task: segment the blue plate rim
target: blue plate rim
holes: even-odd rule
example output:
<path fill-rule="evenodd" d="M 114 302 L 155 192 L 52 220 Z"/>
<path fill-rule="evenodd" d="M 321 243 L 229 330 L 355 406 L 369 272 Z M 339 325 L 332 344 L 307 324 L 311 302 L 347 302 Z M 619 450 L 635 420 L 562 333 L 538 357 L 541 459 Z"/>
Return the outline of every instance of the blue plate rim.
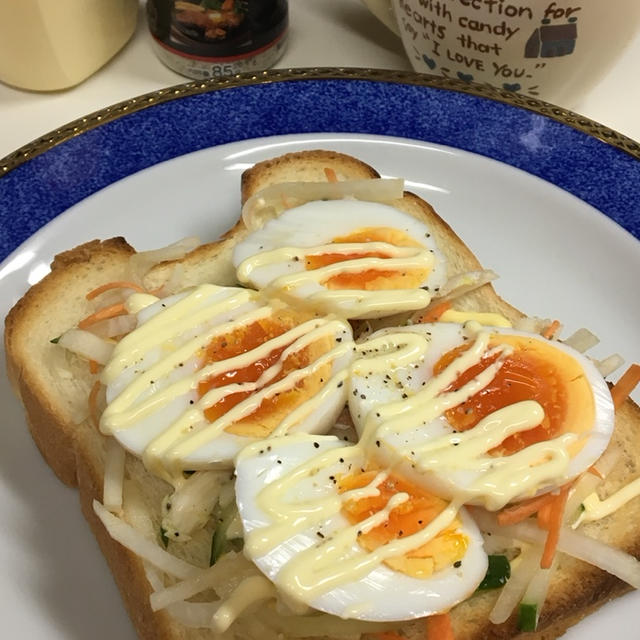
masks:
<path fill-rule="evenodd" d="M 409 71 L 394 71 L 382 69 L 312 67 L 289 69 L 272 69 L 257 73 L 247 73 L 195 82 L 183 83 L 139 95 L 103 108 L 81 117 L 43 135 L 12 152 L 0 160 L 0 178 L 24 163 L 71 138 L 124 116 L 162 103 L 195 95 L 244 86 L 303 80 L 343 79 L 364 80 L 420 86 L 463 93 L 528 110 L 574 128 L 585 134 L 623 151 L 640 161 L 640 143 L 625 135 L 592 119 L 548 102 L 489 85 Z"/>
<path fill-rule="evenodd" d="M 526 171 L 564 189 L 597 209 L 640 240 L 640 152 L 639 143 L 593 120 L 541 100 L 484 84 L 412 72 L 354 68 L 304 68 L 267 71 L 186 83 L 154 91 L 108 106 L 46 134 L 0 160 L 0 260 L 9 257 L 37 230 L 81 200 L 108 185 L 149 166 L 200 149 L 233 141 L 281 134 L 338 131 L 390 135 L 447 145 L 482 155 Z M 243 112 L 237 120 L 216 120 L 217 111 L 201 111 L 202 106 Z M 150 126 L 165 127 L 161 146 L 155 128 L 150 135 Z M 66 181 L 52 192 L 47 185 L 61 177 Z M 100 165 L 100 158 L 115 158 L 120 162 Z M 279 114 L 272 118 L 272 104 Z M 199 114 L 201 123 L 193 128 Z M 344 107 L 345 96 L 351 107 Z"/>

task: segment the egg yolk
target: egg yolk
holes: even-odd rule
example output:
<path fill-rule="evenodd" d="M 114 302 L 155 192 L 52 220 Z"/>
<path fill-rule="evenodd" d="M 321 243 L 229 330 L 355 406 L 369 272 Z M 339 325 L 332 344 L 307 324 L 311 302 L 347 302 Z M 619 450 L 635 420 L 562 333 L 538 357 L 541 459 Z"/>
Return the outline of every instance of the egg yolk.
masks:
<path fill-rule="evenodd" d="M 402 492 L 408 494 L 409 499 L 391 511 L 388 520 L 381 525 L 359 535 L 357 539 L 361 547 L 368 551 L 372 551 L 385 544 L 397 539 L 409 536 L 423 529 L 443 511 L 448 504 L 445 500 L 431 494 L 399 477 L 390 474 L 378 487 L 379 495 L 345 502 L 341 510 L 352 525 L 360 522 L 385 508 L 390 499 L 396 494 Z M 417 578 L 427 578 L 436 571 L 450 566 L 464 557 L 468 544 L 468 538 L 457 530 L 460 526 L 459 520 L 455 519 L 450 525 L 427 543 L 402 556 L 389 558 L 384 562 L 391 568 Z M 353 489 L 365 487 L 373 481 L 379 470 L 366 470 L 365 472 L 344 476 L 339 480 L 338 489 L 340 493 Z"/>
<path fill-rule="evenodd" d="M 365 268 L 361 271 L 353 273 L 342 273 L 329 277 L 323 284 L 329 289 L 351 289 L 374 290 L 396 289 L 420 287 L 428 275 L 428 271 L 424 269 L 386 270 Z M 361 229 L 344 236 L 335 237 L 331 242 L 336 244 L 347 243 L 358 243 L 383 242 L 401 247 L 421 247 L 412 237 L 400 230 L 386 227 L 371 227 Z M 305 269 L 311 270 L 348 260 L 363 258 L 386 258 L 391 257 L 386 253 L 377 251 L 369 251 L 363 247 L 362 251 L 347 253 L 326 253 L 306 256 Z"/>
<path fill-rule="evenodd" d="M 514 347 L 513 353 L 506 358 L 494 377 L 487 386 L 458 405 L 446 411 L 445 416 L 450 425 L 459 432 L 473 428 L 480 420 L 499 409 L 524 400 L 536 400 L 544 409 L 544 417 L 541 423 L 533 428 L 510 436 L 490 453 L 504 455 L 519 451 L 533 444 L 547 440 L 568 431 L 587 430 L 592 423 L 594 402 L 589 385 L 579 364 L 571 356 L 548 343 L 520 336 L 494 335 L 490 343 L 490 348 L 500 344 L 509 344 Z M 457 390 L 475 377 L 498 358 L 498 353 L 491 356 L 485 354 L 479 363 L 462 372 L 445 391 Z M 444 354 L 433 367 L 436 375 L 468 349 L 468 345 L 462 345 Z"/>
<path fill-rule="evenodd" d="M 247 437 L 266 437 L 275 429 L 285 416 L 317 392 L 330 374 L 331 365 L 327 364 L 296 383 L 289 389 L 266 397 L 252 413 L 226 427 L 224 431 Z M 268 382 L 269 386 L 283 379 L 291 372 L 306 367 L 331 348 L 331 338 L 322 338 L 282 358 L 283 353 L 291 343 L 279 346 L 260 358 L 248 358 L 246 365 L 208 378 L 199 383 L 198 392 L 201 397 L 210 390 L 235 383 L 256 382 L 265 371 L 281 361 L 280 371 Z M 236 329 L 228 334 L 218 337 L 207 346 L 202 365 L 225 360 L 249 352 L 270 340 L 281 335 L 309 318 L 301 312 L 287 311 Z M 226 395 L 203 412 L 207 420 L 212 423 L 255 392 L 241 391 Z"/>

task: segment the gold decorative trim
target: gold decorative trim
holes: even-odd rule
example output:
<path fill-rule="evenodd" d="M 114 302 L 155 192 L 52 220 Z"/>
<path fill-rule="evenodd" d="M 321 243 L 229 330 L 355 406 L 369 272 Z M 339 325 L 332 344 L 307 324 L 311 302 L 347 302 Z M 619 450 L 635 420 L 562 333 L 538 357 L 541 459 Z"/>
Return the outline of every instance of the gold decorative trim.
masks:
<path fill-rule="evenodd" d="M 460 80 L 406 71 L 396 71 L 377 69 L 347 68 L 300 68 L 296 69 L 275 69 L 253 74 L 242 74 L 182 84 L 148 93 L 110 106 L 78 119 L 27 144 L 0 160 L 0 177 L 32 158 L 73 137 L 129 113 L 139 111 L 153 105 L 188 96 L 229 88 L 260 84 L 301 80 L 338 79 L 366 80 L 422 86 L 455 91 L 486 98 L 527 109 L 572 127 L 626 152 L 640 160 L 640 144 L 630 138 L 586 117 L 546 102 L 485 84 L 469 83 Z"/>

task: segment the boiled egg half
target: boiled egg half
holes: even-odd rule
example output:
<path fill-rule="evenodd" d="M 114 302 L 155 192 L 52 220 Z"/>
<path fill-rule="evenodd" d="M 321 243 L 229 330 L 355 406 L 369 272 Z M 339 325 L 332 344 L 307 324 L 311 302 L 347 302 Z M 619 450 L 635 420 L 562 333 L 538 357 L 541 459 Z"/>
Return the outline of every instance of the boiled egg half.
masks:
<path fill-rule="evenodd" d="M 445 322 L 382 330 L 358 347 L 362 358 L 353 364 L 348 406 L 361 437 L 376 441 L 377 457 L 385 464 L 393 465 L 420 484 L 444 496 L 496 510 L 511 501 L 551 490 L 584 472 L 597 461 L 607 446 L 614 428 L 614 409 L 607 385 L 591 361 L 566 345 L 540 336 L 504 328 L 482 327 L 476 323 L 458 324 Z"/>
<path fill-rule="evenodd" d="M 265 302 L 256 292 L 241 288 L 202 285 L 168 298 L 155 299 L 135 293 L 128 303 L 130 307 L 140 306 L 137 328 L 116 345 L 112 358 L 103 371 L 102 380 L 107 388 L 107 406 L 100 420 L 101 432 L 113 436 L 128 450 L 142 458 L 151 470 L 164 477 L 184 470 L 193 470 L 232 465 L 233 457 L 248 443 L 275 434 L 299 431 L 322 432 L 329 429 L 344 406 L 347 368 L 353 357 L 352 332 L 347 322 L 335 318 L 321 317 L 291 308 L 277 301 Z"/>
<path fill-rule="evenodd" d="M 297 434 L 246 447 L 238 456 L 236 470 L 236 498 L 245 533 L 244 552 L 288 599 L 340 617 L 374 621 L 406 620 L 445 611 L 472 594 L 486 574 L 487 560 L 480 533 L 465 509 L 437 497 L 396 475 L 389 469 L 369 466 L 367 451 L 358 445 L 347 445 L 336 437 Z"/>
<path fill-rule="evenodd" d="M 306 305 L 325 312 L 333 312 L 348 318 L 371 318 L 424 308 L 446 280 L 445 260 L 432 238 L 429 228 L 416 218 L 387 204 L 346 199 L 326 201 L 313 201 L 285 211 L 248 236 L 234 248 L 233 259 L 239 281 L 296 303 Z"/>

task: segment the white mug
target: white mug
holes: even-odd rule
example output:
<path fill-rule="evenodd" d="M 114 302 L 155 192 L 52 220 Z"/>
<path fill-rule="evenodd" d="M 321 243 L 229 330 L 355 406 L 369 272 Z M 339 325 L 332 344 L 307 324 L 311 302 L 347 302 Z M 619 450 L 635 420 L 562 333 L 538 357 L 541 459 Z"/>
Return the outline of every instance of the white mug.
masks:
<path fill-rule="evenodd" d="M 477 0 L 362 0 L 374 14 L 401 37 L 405 50 L 414 70 L 474 82 L 487 83 L 496 87 L 568 106 L 572 105 L 607 71 L 637 30 L 640 23 L 640 0 Z"/>

